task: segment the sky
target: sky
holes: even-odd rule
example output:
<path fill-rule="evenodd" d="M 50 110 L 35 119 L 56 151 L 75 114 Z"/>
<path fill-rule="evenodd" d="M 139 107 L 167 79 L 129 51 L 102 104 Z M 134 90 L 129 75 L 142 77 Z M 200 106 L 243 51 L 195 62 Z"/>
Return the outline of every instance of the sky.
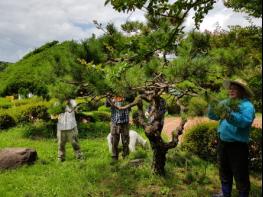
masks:
<path fill-rule="evenodd" d="M 104 25 L 110 22 L 114 23 L 117 27 L 124 22 L 137 20 L 144 21 L 144 13 L 139 10 L 135 12 L 126 14 L 115 11 L 110 5 L 104 6 L 105 0 L 24 0 L 0 0 L 0 61 L 12 62 L 16 62 L 29 52 L 48 42 L 55 40 L 62 42 L 66 40 L 73 40 L 80 41 L 90 37 L 93 33 L 100 36 L 103 32 L 95 27 L 93 20 L 96 20 Z M 237 25 L 244 26 L 249 25 L 247 15 L 234 12 L 229 8 L 224 7 L 222 0 L 218 0 L 213 9 L 208 14 L 203 21 L 200 27 L 201 31 L 207 30 L 212 31 L 219 25 L 222 29 L 226 29 L 230 25 Z M 185 30 L 189 32 L 194 26 L 191 13 L 185 22 Z M 262 19 L 252 19 L 254 25 L 262 25 Z"/>

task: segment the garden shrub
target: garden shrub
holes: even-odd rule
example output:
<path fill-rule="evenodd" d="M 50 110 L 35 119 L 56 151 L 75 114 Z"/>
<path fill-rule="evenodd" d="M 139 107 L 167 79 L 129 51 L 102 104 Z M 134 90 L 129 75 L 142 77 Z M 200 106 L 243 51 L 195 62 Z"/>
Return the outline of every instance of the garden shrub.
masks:
<path fill-rule="evenodd" d="M 48 109 L 46 105 L 39 103 L 40 104 L 32 105 L 26 105 L 21 111 L 21 115 L 19 119 L 19 121 L 24 122 L 32 122 L 38 119 L 49 120 L 50 118 L 48 113 Z"/>
<path fill-rule="evenodd" d="M 76 102 L 81 105 L 78 108 L 79 111 L 87 112 L 90 111 L 94 111 L 99 110 L 97 109 L 101 106 L 104 106 L 105 103 L 103 99 L 101 100 L 96 101 L 94 100 L 89 99 L 91 98 L 85 99 L 81 98 L 77 98 L 76 101 Z"/>
<path fill-rule="evenodd" d="M 42 120 L 38 120 L 31 124 L 27 124 L 23 127 L 25 128 L 23 133 L 22 136 L 28 138 L 52 138 L 56 136 L 56 122 L 54 121 L 49 121 L 47 122 Z"/>
<path fill-rule="evenodd" d="M 32 104 L 36 104 L 40 102 L 43 102 L 43 98 L 42 97 L 34 96 L 31 98 L 27 98 L 19 100 L 17 99 L 13 101 L 14 105 L 15 106 L 19 106 L 31 104 L 32 106 Z"/>
<path fill-rule="evenodd" d="M 92 122 L 88 123 L 79 123 L 78 127 L 79 133 L 79 137 L 81 138 L 98 137 L 106 137 L 107 135 L 110 131 L 110 126 L 109 122 Z"/>
<path fill-rule="evenodd" d="M 0 112 L 0 130 L 7 129 L 16 125 L 16 122 L 14 118 L 9 114 L 5 112 Z"/>
<path fill-rule="evenodd" d="M 6 112 L 12 116 L 15 120 L 17 124 L 19 123 L 32 122 L 36 121 L 38 119 L 48 120 L 50 119 L 49 115 L 47 111 L 48 110 L 47 103 L 48 102 L 37 102 L 39 103 L 35 103 L 18 106 L 7 109 Z"/>
<path fill-rule="evenodd" d="M 258 128 L 252 128 L 250 135 L 249 149 L 250 159 L 250 166 L 252 170 L 257 171 L 262 171 L 262 129 Z"/>
<path fill-rule="evenodd" d="M 205 112 L 208 106 L 208 103 L 203 99 L 199 97 L 192 97 L 190 101 L 188 107 L 189 114 L 192 116 L 204 116 L 205 114 Z"/>
<path fill-rule="evenodd" d="M 77 114 L 78 120 L 81 118 L 83 118 L 87 119 L 92 122 L 99 122 L 110 121 L 111 119 L 111 114 L 109 112 L 101 111 L 92 111 L 88 112 L 82 112 Z"/>
<path fill-rule="evenodd" d="M 182 149 L 192 153 L 200 157 L 200 158 L 214 162 L 216 162 L 217 148 L 217 123 L 213 122 L 205 122 L 194 126 L 185 132 L 183 136 L 181 147 Z M 249 149 L 250 157 L 250 168 L 255 171 L 262 171 L 262 129 L 256 128 L 252 128 L 250 135 Z"/>
<path fill-rule="evenodd" d="M 168 114 L 173 115 L 179 115 L 180 113 L 180 106 L 176 103 L 176 99 L 172 98 L 174 97 L 168 96 L 170 97 L 166 96 L 163 96 L 163 98 L 164 98 L 166 102 L 166 106 Z"/>
<path fill-rule="evenodd" d="M 98 110 L 98 111 L 109 112 L 110 112 L 110 107 L 105 107 L 107 106 L 103 105 L 99 107 Z"/>
<path fill-rule="evenodd" d="M 0 98 L 0 108 L 7 109 L 11 107 L 12 105 L 12 104 L 9 100 L 4 98 Z"/>
<path fill-rule="evenodd" d="M 217 123 L 213 122 L 204 122 L 194 126 L 188 130 L 187 130 L 183 136 L 182 143 L 181 145 L 182 149 L 192 153 L 199 156 L 200 158 L 211 161 L 216 161 L 216 143 L 215 143 L 217 139 Z"/>

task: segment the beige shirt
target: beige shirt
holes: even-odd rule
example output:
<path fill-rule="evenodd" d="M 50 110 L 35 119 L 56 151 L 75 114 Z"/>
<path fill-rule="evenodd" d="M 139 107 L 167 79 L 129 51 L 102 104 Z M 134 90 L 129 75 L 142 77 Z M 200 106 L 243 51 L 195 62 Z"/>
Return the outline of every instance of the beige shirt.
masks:
<path fill-rule="evenodd" d="M 75 116 L 74 107 L 76 106 L 76 102 L 74 100 L 70 100 L 70 106 L 67 105 L 65 109 L 65 112 L 60 114 L 58 117 L 57 129 L 60 130 L 72 130 L 73 128 L 77 126 L 77 124 Z"/>

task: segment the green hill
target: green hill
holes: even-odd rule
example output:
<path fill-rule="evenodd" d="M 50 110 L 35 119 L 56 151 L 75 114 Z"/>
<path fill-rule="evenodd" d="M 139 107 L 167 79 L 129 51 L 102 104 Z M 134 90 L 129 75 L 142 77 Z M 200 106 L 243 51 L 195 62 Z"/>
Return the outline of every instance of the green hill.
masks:
<path fill-rule="evenodd" d="M 78 58 L 85 58 L 85 51 L 83 45 L 79 44 L 74 41 L 67 41 L 60 43 L 57 41 L 46 43 L 46 44 L 25 55 L 22 59 L 17 62 L 13 64 L 8 64 L 8 66 L 4 63 L 0 63 L 0 68 L 3 68 L 0 74 L 0 95 L 4 96 L 9 95 L 15 95 L 21 91 L 26 91 L 31 92 L 34 94 L 42 95 L 47 94 L 48 90 L 51 86 L 55 84 L 59 81 L 65 79 L 72 79 L 76 68 L 79 64 L 77 61 Z"/>
<path fill-rule="evenodd" d="M 0 62 L 0 72 L 3 72 L 11 63 L 12 65 L 12 63 L 1 61 Z"/>

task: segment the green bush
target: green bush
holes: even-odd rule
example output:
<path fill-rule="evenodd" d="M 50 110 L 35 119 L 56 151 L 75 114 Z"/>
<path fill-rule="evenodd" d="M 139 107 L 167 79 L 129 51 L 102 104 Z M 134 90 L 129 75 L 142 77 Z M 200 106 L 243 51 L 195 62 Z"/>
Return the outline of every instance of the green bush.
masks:
<path fill-rule="evenodd" d="M 205 122 L 197 125 L 187 130 L 183 136 L 182 143 L 181 145 L 182 149 L 192 153 L 199 156 L 200 158 L 211 161 L 216 161 L 216 143 L 215 143 L 217 139 L 217 123 L 211 122 Z"/>
<path fill-rule="evenodd" d="M 203 99 L 199 97 L 192 97 L 190 101 L 188 107 L 189 114 L 192 116 L 204 116 L 205 114 L 205 112 L 208 106 L 208 103 Z"/>
<path fill-rule="evenodd" d="M 17 107 L 19 106 L 26 105 L 31 104 L 29 105 L 40 103 L 38 102 L 43 102 L 43 98 L 42 97 L 34 96 L 31 98 L 27 98 L 19 100 L 17 99 L 13 101 L 15 107 L 16 105 Z"/>
<path fill-rule="evenodd" d="M 98 111 L 109 112 L 110 112 L 110 107 L 105 107 L 107 106 L 103 105 L 99 107 L 98 110 Z"/>
<path fill-rule="evenodd" d="M 0 108 L 7 109 L 11 107 L 12 105 L 12 103 L 8 100 L 4 98 L 0 98 Z"/>
<path fill-rule="evenodd" d="M 16 121 L 15 120 L 12 116 L 5 112 L 0 112 L 0 130 L 5 129 L 7 129 L 16 125 Z"/>
<path fill-rule="evenodd" d="M 58 102 L 56 103 L 55 103 L 48 108 L 48 114 L 51 115 L 58 115 L 65 112 L 66 104 L 64 103 Z"/>
<path fill-rule="evenodd" d="M 23 133 L 22 136 L 28 138 L 52 138 L 56 136 L 56 122 L 54 121 L 50 121 L 46 122 L 42 120 L 38 120 L 34 122 L 35 123 L 25 125 L 25 128 Z"/>
<path fill-rule="evenodd" d="M 168 96 L 170 97 L 166 96 L 163 96 L 163 97 L 166 101 L 166 106 L 168 114 L 172 115 L 176 115 L 180 114 L 180 106 L 176 103 L 176 99 L 172 98 L 174 97 Z"/>
<path fill-rule="evenodd" d="M 182 149 L 192 153 L 200 157 L 200 158 L 214 162 L 216 162 L 217 148 L 217 142 L 216 144 L 217 136 L 217 123 L 211 122 L 205 122 L 197 125 L 187 130 L 183 136 L 181 147 Z M 249 149 L 250 157 L 250 168 L 255 171 L 262 171 L 262 129 L 252 128 L 250 135 Z"/>
<path fill-rule="evenodd" d="M 262 171 L 262 129 L 256 128 L 252 128 L 250 135 L 249 149 L 250 159 L 250 166 L 252 170 L 257 171 Z"/>
<path fill-rule="evenodd" d="M 21 112 L 22 112 L 19 120 L 22 122 L 32 122 L 38 119 L 49 120 L 48 107 L 44 105 L 40 103 L 41 104 L 33 105 L 29 105 L 24 108 Z"/>
<path fill-rule="evenodd" d="M 6 110 L 7 113 L 11 115 L 15 119 L 16 123 L 34 122 L 35 121 L 38 119 L 49 120 L 49 115 L 47 111 L 48 109 L 47 105 L 48 106 L 47 102 L 39 102 L 37 103 L 27 104 L 15 107 L 10 108 Z"/>
<path fill-rule="evenodd" d="M 79 123 L 78 127 L 79 133 L 79 137 L 81 138 L 98 137 L 106 137 L 107 135 L 110 131 L 110 124 L 106 122 L 92 122 L 88 123 Z"/>
<path fill-rule="evenodd" d="M 77 119 L 80 120 L 83 118 L 87 119 L 92 122 L 99 122 L 110 121 L 111 119 L 111 114 L 109 112 L 101 111 L 92 111 L 88 112 L 82 112 L 77 114 Z"/>
<path fill-rule="evenodd" d="M 99 107 L 104 106 L 105 102 L 103 99 L 97 101 L 93 100 L 92 100 L 89 98 L 85 99 L 81 98 L 77 98 L 76 101 L 80 105 L 78 109 L 83 112 L 94 111 L 98 110 Z"/>

